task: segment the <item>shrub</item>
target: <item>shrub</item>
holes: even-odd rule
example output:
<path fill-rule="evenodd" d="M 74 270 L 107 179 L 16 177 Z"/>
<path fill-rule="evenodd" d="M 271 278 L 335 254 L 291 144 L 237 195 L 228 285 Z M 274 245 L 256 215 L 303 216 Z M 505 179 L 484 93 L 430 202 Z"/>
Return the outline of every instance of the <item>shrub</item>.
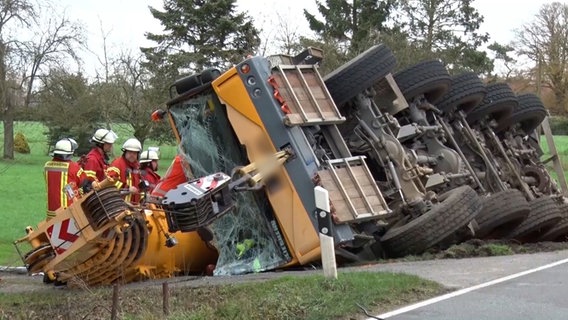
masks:
<path fill-rule="evenodd" d="M 27 140 L 25 136 L 22 132 L 17 132 L 14 138 L 14 151 L 18 153 L 27 154 L 31 153 L 30 152 L 30 148 Z"/>
<path fill-rule="evenodd" d="M 551 117 L 550 118 L 550 122 L 551 130 L 553 135 L 568 135 L 568 119 L 567 117 L 559 116 L 553 116 Z"/>

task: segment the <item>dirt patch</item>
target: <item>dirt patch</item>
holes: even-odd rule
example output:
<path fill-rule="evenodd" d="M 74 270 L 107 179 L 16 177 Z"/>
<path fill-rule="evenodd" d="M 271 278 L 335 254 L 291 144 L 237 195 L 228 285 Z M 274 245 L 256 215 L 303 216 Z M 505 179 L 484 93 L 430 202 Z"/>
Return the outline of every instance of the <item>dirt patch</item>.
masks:
<path fill-rule="evenodd" d="M 483 240 L 473 239 L 457 245 L 454 245 L 445 250 L 424 253 L 424 258 L 436 259 L 447 258 L 460 258 L 477 257 L 498 256 L 516 254 L 534 253 L 555 251 L 568 249 L 568 242 L 549 242 L 527 243 L 522 244 L 518 242 L 509 240 Z"/>
<path fill-rule="evenodd" d="M 389 263 L 415 261 L 421 261 L 441 259 L 458 259 L 480 257 L 501 256 L 519 254 L 527 254 L 543 252 L 548 252 L 564 250 L 568 250 L 568 242 L 550 242 L 528 243 L 520 243 L 514 240 L 486 240 L 472 239 L 459 244 L 453 245 L 446 249 L 432 248 L 420 255 L 414 255 L 396 259 L 387 259 L 375 261 L 377 263 Z M 348 264 L 348 266 L 368 265 L 374 263 L 365 262 Z"/>

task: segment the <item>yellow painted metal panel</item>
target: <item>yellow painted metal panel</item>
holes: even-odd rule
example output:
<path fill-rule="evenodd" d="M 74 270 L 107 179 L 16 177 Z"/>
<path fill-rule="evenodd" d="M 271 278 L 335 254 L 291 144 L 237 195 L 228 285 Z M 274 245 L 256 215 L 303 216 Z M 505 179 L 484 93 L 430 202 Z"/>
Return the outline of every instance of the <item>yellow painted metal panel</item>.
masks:
<path fill-rule="evenodd" d="M 240 113 L 254 123 L 262 127 L 262 122 L 251 99 L 246 90 L 246 88 L 235 67 L 233 67 L 212 82 L 212 85 L 218 96 L 222 101 L 224 103 L 231 106 L 234 110 Z"/>

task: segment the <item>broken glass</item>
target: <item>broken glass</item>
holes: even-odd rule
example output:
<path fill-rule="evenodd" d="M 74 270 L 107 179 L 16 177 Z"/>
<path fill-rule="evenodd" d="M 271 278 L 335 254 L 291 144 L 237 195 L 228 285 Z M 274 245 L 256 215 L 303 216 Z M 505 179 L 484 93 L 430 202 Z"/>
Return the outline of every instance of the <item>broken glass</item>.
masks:
<path fill-rule="evenodd" d="M 290 256 L 286 248 L 277 244 L 278 239 L 283 239 L 275 234 L 280 232 L 275 220 L 269 203 L 262 190 L 256 192 L 252 191 L 236 192 L 233 195 L 236 205 L 232 211 L 217 220 L 209 227 L 214 235 L 214 243 L 219 252 L 219 256 L 214 275 L 234 275 L 269 270 L 285 264 L 290 261 Z M 244 148 L 239 142 L 228 120 L 224 106 L 213 95 L 205 93 L 194 97 L 170 108 L 175 123 L 181 138 L 178 152 L 185 155 L 190 164 L 192 173 L 188 173 L 187 177 L 202 177 L 220 171 L 230 175 L 232 170 L 236 167 L 248 164 Z"/>

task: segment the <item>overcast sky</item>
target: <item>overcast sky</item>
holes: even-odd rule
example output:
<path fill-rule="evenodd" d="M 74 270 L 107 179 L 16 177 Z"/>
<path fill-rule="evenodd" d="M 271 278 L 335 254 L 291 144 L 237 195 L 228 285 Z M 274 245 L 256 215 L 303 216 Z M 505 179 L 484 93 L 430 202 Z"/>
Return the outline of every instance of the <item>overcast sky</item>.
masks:
<path fill-rule="evenodd" d="M 140 46 L 151 45 L 144 37 L 145 32 L 160 32 L 161 28 L 157 20 L 153 18 L 148 9 L 148 5 L 162 9 L 163 0 L 52 0 L 65 9 L 68 16 L 81 21 L 85 26 L 88 32 L 89 45 L 92 51 L 99 52 L 102 44 L 101 27 L 109 33 L 108 40 L 111 52 L 117 52 L 124 48 L 135 50 Z M 518 28 L 523 24 L 532 20 L 542 4 L 554 1 L 544 0 L 474 0 L 473 4 L 486 19 L 480 30 L 491 34 L 492 40 L 502 43 L 509 43 L 514 37 L 514 30 Z M 309 31 L 302 13 L 303 8 L 307 8 L 311 12 L 317 12 L 314 0 L 237 0 L 238 10 L 246 10 L 256 21 L 257 27 L 268 28 L 272 21 L 277 21 L 276 12 L 288 17 L 302 30 Z M 85 62 L 92 65 L 96 64 L 96 59 L 86 57 Z M 90 66 L 86 71 L 90 73 L 95 66 Z"/>

